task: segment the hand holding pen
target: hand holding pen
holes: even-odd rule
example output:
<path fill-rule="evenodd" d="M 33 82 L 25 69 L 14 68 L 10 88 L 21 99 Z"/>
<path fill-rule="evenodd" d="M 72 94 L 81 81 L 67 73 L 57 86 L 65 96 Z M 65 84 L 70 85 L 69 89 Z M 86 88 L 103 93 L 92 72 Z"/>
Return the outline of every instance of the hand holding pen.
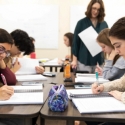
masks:
<path fill-rule="evenodd" d="M 99 72 L 98 73 L 101 77 L 103 70 L 102 72 L 102 68 L 99 66 L 98 61 L 96 67 L 95 72 Z"/>
<path fill-rule="evenodd" d="M 91 88 L 93 93 L 94 94 L 98 94 L 102 92 L 103 92 L 104 88 L 103 84 L 98 85 L 95 81 L 94 85 L 93 83 Z"/>

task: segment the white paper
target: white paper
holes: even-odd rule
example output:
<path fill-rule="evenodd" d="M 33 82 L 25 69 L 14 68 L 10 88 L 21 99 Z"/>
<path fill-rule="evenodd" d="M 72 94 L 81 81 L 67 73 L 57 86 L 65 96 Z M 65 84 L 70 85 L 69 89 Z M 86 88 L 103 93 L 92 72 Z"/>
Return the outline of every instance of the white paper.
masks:
<path fill-rule="evenodd" d="M 75 105 L 81 114 L 82 113 L 100 113 L 104 112 L 102 113 L 109 112 L 122 112 L 124 111 L 125 113 L 125 104 L 118 100 L 113 97 L 99 97 L 97 98 L 78 98 L 72 99 L 72 101 Z"/>
<path fill-rule="evenodd" d="M 47 80 L 47 77 L 43 76 L 40 74 L 36 75 L 16 75 L 16 76 L 17 81 L 32 81 L 35 80 L 33 81 L 40 80 Z"/>
<path fill-rule="evenodd" d="M 101 47 L 100 47 L 96 41 L 96 39 L 98 35 L 98 33 L 94 30 L 92 26 L 89 27 L 81 32 L 81 33 L 78 34 L 82 41 L 86 46 L 89 51 L 93 57 L 102 51 Z"/>
<path fill-rule="evenodd" d="M 18 75 L 25 74 L 36 74 L 36 72 L 35 67 L 40 65 L 39 64 L 39 63 L 37 59 L 23 58 L 18 58 L 19 64 L 20 62 L 21 68 L 14 74 Z"/>
<path fill-rule="evenodd" d="M 76 77 L 96 77 L 95 74 L 88 74 L 76 73 Z M 100 78 L 102 78 L 102 76 L 97 76 Z"/>

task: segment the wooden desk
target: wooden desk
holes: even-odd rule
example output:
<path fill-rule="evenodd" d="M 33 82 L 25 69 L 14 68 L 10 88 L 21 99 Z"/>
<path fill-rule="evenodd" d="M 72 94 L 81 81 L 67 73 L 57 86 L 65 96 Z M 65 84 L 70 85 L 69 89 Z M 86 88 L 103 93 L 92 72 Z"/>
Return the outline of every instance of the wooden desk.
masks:
<path fill-rule="evenodd" d="M 80 114 L 79 112 L 73 104 L 72 101 L 69 101 L 68 108 L 63 112 L 53 112 L 49 110 L 48 105 L 48 99 L 42 108 L 40 112 L 41 116 L 41 125 L 44 125 L 45 121 L 45 119 L 62 120 L 66 120 L 67 125 L 73 125 L 75 120 L 93 121 L 109 122 L 118 122 L 125 123 L 125 113 L 105 113 L 89 114 Z M 55 80 L 56 82 L 60 84 L 61 83 L 65 83 L 61 80 L 63 79 L 63 75 L 61 74 L 59 74 Z"/>
<path fill-rule="evenodd" d="M 43 105 L 1 105 L 0 108 L 0 118 L 19 118 L 23 120 L 24 120 L 25 124 L 26 125 L 32 125 L 32 120 L 34 117 L 38 117 L 40 110 L 41 109 Z M 44 89 L 43 87 L 44 96 L 43 98 L 44 102 L 45 102 L 48 96 L 48 91 L 52 86 L 53 85 L 48 83 L 50 83 L 56 78 L 54 77 L 48 77 L 48 80 L 46 81 L 44 81 Z"/>

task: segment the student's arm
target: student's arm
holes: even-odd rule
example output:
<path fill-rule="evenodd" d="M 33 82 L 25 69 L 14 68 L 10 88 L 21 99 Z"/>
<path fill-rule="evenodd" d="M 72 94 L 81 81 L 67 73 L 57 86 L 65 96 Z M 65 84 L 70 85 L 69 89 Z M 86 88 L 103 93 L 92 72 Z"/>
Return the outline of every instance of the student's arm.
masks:
<path fill-rule="evenodd" d="M 8 100 L 13 94 L 14 93 L 14 89 L 12 87 L 5 85 L 1 87 L 0 90 L 0 100 Z"/>
<path fill-rule="evenodd" d="M 0 61 L 0 73 L 2 73 L 5 76 L 8 85 L 15 85 L 16 84 L 16 77 L 15 77 L 15 74 L 8 67 L 7 68 L 3 60 Z M 3 82 L 2 79 L 0 79 Z M 1 77 L 0 77 L 1 78 Z"/>

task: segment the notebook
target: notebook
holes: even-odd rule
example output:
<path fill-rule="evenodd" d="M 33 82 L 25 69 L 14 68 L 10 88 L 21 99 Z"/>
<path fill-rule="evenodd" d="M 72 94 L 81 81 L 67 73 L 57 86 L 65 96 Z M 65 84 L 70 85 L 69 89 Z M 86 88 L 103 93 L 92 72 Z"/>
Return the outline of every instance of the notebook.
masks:
<path fill-rule="evenodd" d="M 14 89 L 14 93 L 9 100 L 1 101 L 0 100 L 0 105 L 11 104 L 43 104 L 43 95 L 42 88 L 43 90 L 42 86 L 12 86 Z"/>
<path fill-rule="evenodd" d="M 82 76 L 84 77 L 79 77 L 75 78 L 75 82 L 79 82 L 92 83 L 96 82 L 96 77 L 86 77 Z M 99 78 L 98 81 L 100 83 L 108 82 L 110 81 L 102 78 Z"/>
<path fill-rule="evenodd" d="M 95 77 L 95 74 L 91 74 L 87 73 L 88 74 L 83 73 L 85 74 L 80 73 L 76 73 L 76 77 Z M 102 78 L 102 76 L 99 76 L 99 78 Z"/>
<path fill-rule="evenodd" d="M 16 75 L 17 82 L 18 81 L 32 81 L 35 80 L 33 81 L 40 80 L 47 80 L 47 77 L 40 75 L 42 74 L 39 74 L 35 75 Z"/>
<path fill-rule="evenodd" d="M 70 94 L 74 94 L 75 95 L 76 93 L 77 97 L 76 98 L 72 98 L 72 101 L 77 108 L 79 112 L 84 114 L 85 113 L 100 113 L 115 112 L 125 112 L 125 104 L 124 104 L 120 101 L 111 96 L 106 95 L 109 93 L 102 93 L 102 95 L 95 95 L 90 97 L 89 95 L 92 95 L 92 90 L 90 89 L 84 89 L 82 90 L 67 90 L 67 91 L 69 98 L 71 97 L 69 96 Z M 79 97 L 79 95 L 83 96 L 84 95 L 83 99 L 82 97 Z"/>

